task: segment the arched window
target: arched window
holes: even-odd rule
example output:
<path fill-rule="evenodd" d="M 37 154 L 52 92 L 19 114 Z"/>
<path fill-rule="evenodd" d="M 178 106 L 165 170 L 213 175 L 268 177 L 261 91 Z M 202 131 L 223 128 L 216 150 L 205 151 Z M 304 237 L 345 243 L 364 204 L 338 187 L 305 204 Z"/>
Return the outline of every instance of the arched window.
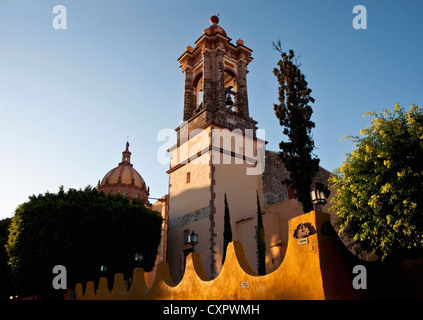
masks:
<path fill-rule="evenodd" d="M 123 196 L 127 197 L 129 194 L 127 190 L 125 190 L 122 192 Z"/>
<path fill-rule="evenodd" d="M 114 195 L 115 193 L 115 191 L 114 190 L 110 190 L 109 195 Z"/>
<path fill-rule="evenodd" d="M 237 112 L 238 110 L 236 94 L 237 96 L 237 79 L 235 73 L 228 69 L 225 69 L 224 74 L 224 83 L 226 99 L 226 104 L 229 110 Z"/>
<path fill-rule="evenodd" d="M 197 96 L 197 107 L 201 107 L 202 106 L 203 98 L 203 90 L 199 90 Z"/>
<path fill-rule="evenodd" d="M 201 71 L 195 78 L 193 83 L 194 95 L 194 99 L 193 103 L 195 106 L 194 113 L 198 112 L 202 109 L 203 105 L 203 74 Z"/>

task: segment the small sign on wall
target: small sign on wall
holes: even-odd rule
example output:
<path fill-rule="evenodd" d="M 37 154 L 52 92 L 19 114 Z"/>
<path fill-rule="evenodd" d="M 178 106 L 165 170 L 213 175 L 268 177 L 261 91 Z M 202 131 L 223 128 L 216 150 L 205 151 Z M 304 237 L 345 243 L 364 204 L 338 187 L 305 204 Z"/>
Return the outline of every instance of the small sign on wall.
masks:
<path fill-rule="evenodd" d="M 240 283 L 240 287 L 243 288 L 249 288 L 249 281 L 243 281 Z"/>
<path fill-rule="evenodd" d="M 297 239 L 298 240 L 298 244 L 301 245 L 309 243 L 308 238 L 310 231 L 309 227 L 308 227 L 304 224 L 299 224 L 295 230 L 294 231 L 293 237 Z"/>
<path fill-rule="evenodd" d="M 300 238 L 302 239 L 298 239 L 298 244 L 300 245 L 309 243 L 308 238 Z"/>

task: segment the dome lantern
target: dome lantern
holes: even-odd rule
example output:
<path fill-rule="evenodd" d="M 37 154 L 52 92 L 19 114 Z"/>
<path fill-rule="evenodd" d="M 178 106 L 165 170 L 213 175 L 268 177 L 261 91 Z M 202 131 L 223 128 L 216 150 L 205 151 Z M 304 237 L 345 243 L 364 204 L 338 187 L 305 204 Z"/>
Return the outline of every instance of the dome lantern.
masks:
<path fill-rule="evenodd" d="M 128 165 L 133 166 L 130 162 L 131 152 L 129 150 L 129 142 L 127 142 L 125 151 L 122 152 L 122 162 L 119 164 L 124 164 Z"/>

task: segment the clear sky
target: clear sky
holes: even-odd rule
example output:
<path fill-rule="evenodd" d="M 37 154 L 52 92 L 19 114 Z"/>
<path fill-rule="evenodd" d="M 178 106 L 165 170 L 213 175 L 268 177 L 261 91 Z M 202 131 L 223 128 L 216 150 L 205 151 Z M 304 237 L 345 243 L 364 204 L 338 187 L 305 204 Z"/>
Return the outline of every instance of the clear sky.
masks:
<path fill-rule="evenodd" d="M 253 1 L 249 0 L 162 0 L 158 1 L 120 0 L 0 0 L 0 219 L 12 216 L 15 208 L 33 194 L 58 191 L 59 186 L 77 189 L 96 184 L 107 172 L 119 163 L 128 137 L 134 166 L 150 187 L 152 197 L 160 197 L 168 192 L 167 164 L 159 164 L 156 154 L 163 142 L 156 139 L 161 129 L 178 127 L 182 118 L 184 78 L 176 59 L 201 36 L 204 29 L 210 26 L 209 17 L 219 13 L 220 23 L 234 43 L 240 37 L 253 52 L 247 80 L 250 114 L 258 123 L 258 127 L 266 130 L 267 149 L 277 151 L 279 142 L 284 138 L 272 106 L 277 100 L 277 83 L 272 71 L 281 56 L 272 49 L 272 42 L 280 39 L 285 50 L 293 49 L 300 58 L 302 68 L 316 101 L 313 105 L 315 152 L 324 168 L 332 171 L 342 164 L 345 153 L 352 151 L 352 142 L 339 140 L 346 135 L 357 135 L 370 119 L 361 117 L 366 110 L 380 112 L 385 108 L 392 109 L 396 102 L 407 108 L 413 103 L 423 107 L 423 19 L 423 1 L 339 0 L 328 1 L 304 0 Z M 55 16 L 52 11 L 57 4 L 67 8 L 67 30 L 55 30 L 52 23 Z M 367 10 L 367 29 L 353 29 L 353 7 L 362 4 Z"/>

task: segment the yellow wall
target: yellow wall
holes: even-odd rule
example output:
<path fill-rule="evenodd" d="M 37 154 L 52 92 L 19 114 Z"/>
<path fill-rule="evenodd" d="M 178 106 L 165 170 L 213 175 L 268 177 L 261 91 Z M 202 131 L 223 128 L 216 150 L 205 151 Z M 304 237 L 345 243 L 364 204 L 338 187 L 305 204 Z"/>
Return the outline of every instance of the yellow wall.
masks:
<path fill-rule="evenodd" d="M 172 213 L 172 218 L 175 218 L 187 213 L 203 207 L 209 205 L 210 197 L 210 167 L 209 163 L 205 164 L 201 163 L 203 158 L 209 159 L 208 153 L 193 161 L 186 164 L 170 174 L 169 177 L 169 207 Z M 187 173 L 190 173 L 190 179 L 187 183 Z"/>
<path fill-rule="evenodd" d="M 126 293 L 122 274 L 116 274 L 113 290 L 109 291 L 105 283 L 106 279 L 102 278 L 98 289 L 95 294 L 93 282 L 87 283 L 84 295 L 81 283 L 76 286 L 76 298 L 80 300 L 135 299 L 241 299 L 329 299 L 358 298 L 360 292 L 353 289 L 351 284 L 353 276 L 351 272 L 353 264 L 360 260 L 348 260 L 353 257 L 344 258 L 350 253 L 343 246 L 339 246 L 339 239 L 335 236 L 331 241 L 327 241 L 327 236 L 320 233 L 323 223 L 330 220 L 329 214 L 314 211 L 294 218 L 289 221 L 289 240 L 286 254 L 282 263 L 275 271 L 264 276 L 257 276 L 246 261 L 241 243 L 235 241 L 229 245 L 225 263 L 219 275 L 214 280 L 209 280 L 202 269 L 201 258 L 197 253 L 189 254 L 187 261 L 187 265 L 183 279 L 178 285 L 174 284 L 170 277 L 168 263 L 162 262 L 158 265 L 155 280 L 150 289 L 146 287 L 143 269 L 135 269 L 131 289 Z M 292 236 L 295 229 L 301 223 L 308 223 L 311 231 L 307 244 L 300 244 Z"/>
<path fill-rule="evenodd" d="M 256 196 L 257 191 L 261 192 L 261 175 L 249 175 L 248 169 L 254 168 L 253 161 L 255 156 L 259 156 L 253 152 L 258 144 L 257 139 L 243 135 L 241 131 L 221 130 L 212 124 L 203 130 L 189 132 L 190 136 L 188 141 L 182 142 L 170 150 L 171 156 L 174 160 L 169 171 L 169 231 L 168 260 L 172 278 L 177 282 L 181 277 L 182 251 L 190 248 L 189 244 L 184 244 L 184 230 L 195 231 L 199 236 L 199 242 L 195 250 L 202 253 L 201 259 L 206 275 L 213 278 L 220 272 L 223 252 L 224 195 L 227 194 L 230 209 L 233 237 L 234 241 L 243 235 L 237 235 L 236 223 L 241 220 L 254 217 L 257 211 Z M 202 214 L 193 219 L 196 211 L 205 211 L 209 210 L 208 215 Z M 202 152 L 200 157 L 194 158 L 198 152 Z M 180 129 L 181 137 L 186 126 Z M 191 180 L 187 182 L 188 172 Z M 187 161 L 187 156 L 192 157 Z"/>
<path fill-rule="evenodd" d="M 224 210 L 224 196 L 226 192 L 230 214 L 232 232 L 234 241 L 240 241 L 244 243 L 241 239 L 246 236 L 241 232 L 238 233 L 237 222 L 251 218 L 255 219 L 257 210 L 257 198 L 256 193 L 261 190 L 261 176 L 249 175 L 245 175 L 247 164 L 229 165 L 231 164 L 219 164 L 215 166 L 214 176 L 216 183 L 214 190 L 216 196 L 214 202 L 216 213 L 214 219 L 216 225 L 215 230 L 217 231 L 216 244 L 217 253 L 216 257 L 217 269 L 218 274 L 222 267 L 221 262 L 223 251 Z M 255 230 L 253 226 L 253 229 L 247 231 L 247 237 L 254 240 Z"/>
<path fill-rule="evenodd" d="M 200 241 L 196 249 L 204 252 L 208 252 L 208 243 L 205 239 L 209 232 L 209 220 L 204 218 L 200 219 L 193 219 L 189 222 L 179 219 L 185 215 L 209 206 L 210 200 L 211 169 L 210 164 L 211 153 L 210 149 L 204 152 L 205 148 L 209 146 L 210 140 L 209 133 L 211 129 L 208 128 L 196 136 L 191 136 L 189 141 L 185 142 L 171 150 L 171 156 L 177 163 L 171 164 L 171 169 L 169 175 L 169 217 L 168 239 L 168 251 L 167 259 L 172 267 L 171 271 L 173 279 L 180 279 L 182 250 L 192 248 L 184 242 L 184 230 L 189 229 L 190 233 L 193 230 L 200 235 Z M 204 265 L 206 265 L 208 258 L 207 254 L 202 257 Z M 196 158 L 195 155 L 203 150 L 203 154 Z M 187 182 L 187 175 L 189 172 L 189 182 Z M 187 156 L 192 158 L 187 162 Z M 175 223 L 176 219 L 179 223 Z"/>

